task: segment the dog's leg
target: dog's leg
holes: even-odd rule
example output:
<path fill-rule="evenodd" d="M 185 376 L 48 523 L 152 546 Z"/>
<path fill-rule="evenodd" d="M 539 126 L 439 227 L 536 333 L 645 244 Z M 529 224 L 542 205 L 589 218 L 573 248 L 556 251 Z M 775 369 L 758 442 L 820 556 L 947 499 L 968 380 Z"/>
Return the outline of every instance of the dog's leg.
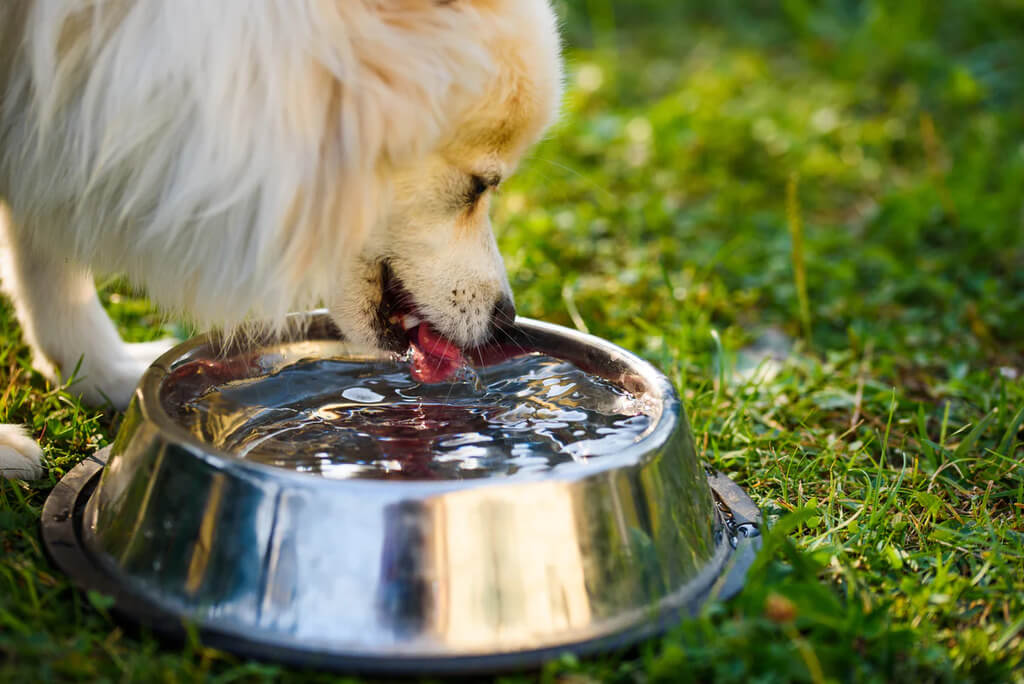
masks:
<path fill-rule="evenodd" d="M 36 479 L 40 477 L 42 473 L 41 459 L 42 452 L 38 444 L 32 439 L 26 435 L 24 430 L 21 426 L 8 424 L 0 424 L 0 478 Z"/>
<path fill-rule="evenodd" d="M 122 341 L 116 329 L 99 302 L 90 272 L 85 268 L 26 243 L 9 223 L 0 240 L 0 277 L 5 291 L 11 296 L 24 336 L 32 351 L 34 367 L 56 383 L 58 371 L 66 379 L 75 372 L 71 391 L 78 393 L 89 403 L 100 405 L 108 401 L 120 410 L 126 407 L 142 374 L 152 361 L 173 343 L 167 341 L 139 344 L 128 344 Z"/>

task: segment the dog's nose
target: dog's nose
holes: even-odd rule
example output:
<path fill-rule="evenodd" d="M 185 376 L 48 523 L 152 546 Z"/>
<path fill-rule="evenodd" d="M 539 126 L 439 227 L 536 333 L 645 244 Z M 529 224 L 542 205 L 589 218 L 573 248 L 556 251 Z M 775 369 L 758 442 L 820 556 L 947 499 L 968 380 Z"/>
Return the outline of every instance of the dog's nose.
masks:
<path fill-rule="evenodd" d="M 509 296 L 503 295 L 496 303 L 492 309 L 491 318 L 491 325 L 492 333 L 511 328 L 514 324 L 516 313 L 514 302 Z"/>

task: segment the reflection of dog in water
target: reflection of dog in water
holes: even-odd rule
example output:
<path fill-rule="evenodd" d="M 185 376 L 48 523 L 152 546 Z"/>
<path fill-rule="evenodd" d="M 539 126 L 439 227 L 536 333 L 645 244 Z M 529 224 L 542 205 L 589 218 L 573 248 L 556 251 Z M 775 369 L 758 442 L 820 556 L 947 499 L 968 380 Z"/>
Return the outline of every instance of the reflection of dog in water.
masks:
<path fill-rule="evenodd" d="M 340 422 L 345 429 L 372 436 L 367 442 L 367 450 L 375 453 L 382 452 L 385 459 L 397 461 L 397 467 L 380 472 L 380 479 L 405 480 L 459 479 L 476 476 L 485 477 L 489 472 L 484 469 L 465 471 L 461 469 L 462 461 L 457 459 L 450 463 L 436 461 L 438 435 L 487 433 L 490 426 L 484 408 L 424 403 L 405 405 L 400 404 L 386 405 L 369 409 L 362 407 L 353 415 Z"/>
<path fill-rule="evenodd" d="M 36 367 L 54 381 L 78 369 L 74 389 L 90 402 L 126 406 L 142 372 L 167 344 L 130 345 L 123 342 L 95 296 L 93 273 L 123 272 L 160 306 L 192 316 L 201 325 L 232 327 L 251 316 L 281 326 L 285 313 L 326 303 L 336 324 L 349 340 L 395 352 L 413 346 L 426 370 L 448 372 L 466 349 L 484 341 L 515 315 L 509 287 L 488 219 L 489 197 L 551 120 L 559 97 L 561 76 L 555 20 L 547 0 L 298 0 L 294 2 L 181 0 L 19 0 L 0 2 L 0 193 L 9 210 L 0 215 L 2 285 L 12 299 Z M 0 425 L 0 473 L 21 478 L 40 475 L 41 450 L 17 425 Z"/>

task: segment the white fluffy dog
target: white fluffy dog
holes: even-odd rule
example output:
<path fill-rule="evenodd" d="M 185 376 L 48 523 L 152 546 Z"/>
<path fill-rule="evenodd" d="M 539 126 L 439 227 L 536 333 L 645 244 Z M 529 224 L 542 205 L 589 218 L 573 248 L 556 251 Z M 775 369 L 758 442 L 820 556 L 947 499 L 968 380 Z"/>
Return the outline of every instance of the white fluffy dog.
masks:
<path fill-rule="evenodd" d="M 123 272 L 160 306 L 227 329 L 254 318 L 280 325 L 286 313 L 325 303 L 347 338 L 388 350 L 418 349 L 440 366 L 459 358 L 460 350 L 483 341 L 515 312 L 488 218 L 489 195 L 553 118 L 560 95 L 561 70 L 555 18 L 546 0 L 0 0 L 0 201 L 0 279 L 14 306 L 37 368 L 53 379 L 79 368 L 73 389 L 90 401 L 125 407 L 143 370 L 166 346 L 124 343 L 96 299 L 93 273 Z M 15 477 L 39 476 L 41 451 L 19 426 L 1 425 L 0 473 Z"/>

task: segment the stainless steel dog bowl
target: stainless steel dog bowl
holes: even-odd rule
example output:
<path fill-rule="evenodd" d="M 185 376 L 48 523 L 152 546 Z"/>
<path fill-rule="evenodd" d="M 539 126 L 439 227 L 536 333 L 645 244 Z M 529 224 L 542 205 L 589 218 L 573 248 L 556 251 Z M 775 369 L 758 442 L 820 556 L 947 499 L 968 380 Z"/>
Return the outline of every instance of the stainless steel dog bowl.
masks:
<path fill-rule="evenodd" d="M 43 537 L 55 562 L 82 586 L 114 596 L 119 612 L 162 633 L 181 634 L 186 623 L 194 625 L 208 644 L 243 654 L 301 664 L 371 672 L 454 673 L 532 666 L 565 651 L 580 653 L 617 648 L 663 630 L 713 596 L 725 597 L 737 591 L 757 546 L 759 513 L 748 497 L 724 475 L 707 472 L 698 460 L 686 415 L 669 381 L 649 364 L 606 341 L 550 324 L 520 319 L 514 336 L 519 344 L 571 361 L 648 399 L 653 424 L 633 447 L 583 463 L 571 463 L 537 477 L 420 481 L 330 480 L 241 459 L 203 443 L 168 417 L 161 399 L 173 396 L 176 371 L 188 364 L 216 360 L 221 368 L 272 368 L 302 358 L 350 354 L 324 315 L 313 315 L 301 339 L 225 349 L 204 335 L 169 351 L 145 373 L 113 446 L 70 471 L 48 499 L 43 514 Z"/>

